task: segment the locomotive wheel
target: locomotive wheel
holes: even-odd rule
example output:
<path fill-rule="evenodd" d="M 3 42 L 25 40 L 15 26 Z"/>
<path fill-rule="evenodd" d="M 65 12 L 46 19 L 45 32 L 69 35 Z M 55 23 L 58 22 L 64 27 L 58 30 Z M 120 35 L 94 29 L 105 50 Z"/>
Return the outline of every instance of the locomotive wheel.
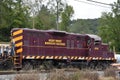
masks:
<path fill-rule="evenodd" d="M 65 68 L 68 66 L 64 63 L 62 62 L 60 62 L 55 66 L 60 69 Z"/>
<path fill-rule="evenodd" d="M 46 70 L 50 70 L 54 68 L 53 61 L 49 60 L 51 61 L 44 61 L 42 64 L 43 68 Z"/>
<path fill-rule="evenodd" d="M 90 69 L 95 69 L 96 63 L 95 61 L 92 61 L 88 63 L 89 70 Z"/>
<path fill-rule="evenodd" d="M 102 62 L 97 62 L 95 68 L 97 70 L 102 70 L 103 68 Z"/>
<path fill-rule="evenodd" d="M 33 68 L 33 66 L 29 63 L 31 62 L 25 62 L 23 65 L 23 70 L 32 70 Z"/>

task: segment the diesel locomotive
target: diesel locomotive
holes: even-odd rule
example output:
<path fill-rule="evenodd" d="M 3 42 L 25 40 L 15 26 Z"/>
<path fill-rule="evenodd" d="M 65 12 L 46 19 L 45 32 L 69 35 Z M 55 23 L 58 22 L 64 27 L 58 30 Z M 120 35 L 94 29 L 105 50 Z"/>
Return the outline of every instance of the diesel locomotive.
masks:
<path fill-rule="evenodd" d="M 15 69 L 19 70 L 23 68 L 27 65 L 33 66 L 31 67 L 33 68 L 43 66 L 47 68 L 58 67 L 56 68 L 68 67 L 72 66 L 73 67 L 82 68 L 86 67 L 97 68 L 104 68 L 108 66 L 112 63 L 116 61 L 115 56 L 114 58 L 114 53 L 109 50 L 109 46 L 107 44 L 103 43 L 100 37 L 96 35 L 88 34 L 69 33 L 64 31 L 52 30 L 40 30 L 24 28 L 15 28 L 11 30 L 11 34 L 12 40 L 11 38 L 13 50 L 14 54 L 12 54 L 13 58 L 13 64 Z"/>

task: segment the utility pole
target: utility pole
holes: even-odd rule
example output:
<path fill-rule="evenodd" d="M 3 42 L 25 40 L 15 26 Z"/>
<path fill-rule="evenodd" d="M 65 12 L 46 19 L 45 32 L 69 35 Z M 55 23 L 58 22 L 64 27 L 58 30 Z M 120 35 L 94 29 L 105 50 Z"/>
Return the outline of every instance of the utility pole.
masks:
<path fill-rule="evenodd" d="M 59 15 L 58 9 L 59 7 L 59 0 L 56 0 L 57 4 L 57 12 L 56 16 L 57 14 L 56 23 L 56 30 L 58 30 L 59 24 L 58 25 Z"/>
<path fill-rule="evenodd" d="M 1 5 L 3 4 L 0 4 L 0 26 L 1 28 L 2 20 L 2 6 Z M 2 3 L 1 1 L 0 3 Z"/>
<path fill-rule="evenodd" d="M 32 22 L 32 29 L 35 29 L 35 15 L 36 13 L 34 9 L 32 9 L 32 15 L 33 13 Z"/>
<path fill-rule="evenodd" d="M 33 18 L 32 22 L 33 20 L 32 24 L 32 28 L 35 29 L 34 23 L 35 25 L 34 20 L 34 14 L 32 20 Z"/>

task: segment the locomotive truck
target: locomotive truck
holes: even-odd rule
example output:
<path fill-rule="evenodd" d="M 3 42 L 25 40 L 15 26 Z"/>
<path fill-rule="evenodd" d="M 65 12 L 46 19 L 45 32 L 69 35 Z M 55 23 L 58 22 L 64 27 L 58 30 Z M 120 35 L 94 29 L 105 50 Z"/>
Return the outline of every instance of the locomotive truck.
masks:
<path fill-rule="evenodd" d="M 27 65 L 33 66 L 31 67 L 33 68 L 43 66 L 47 68 L 58 67 L 56 68 L 69 67 L 69 66 L 81 68 L 87 67 L 96 68 L 104 68 L 108 66 L 112 63 L 116 61 L 115 56 L 114 58 L 114 53 L 109 50 L 109 46 L 107 44 L 103 43 L 100 37 L 96 35 L 88 34 L 69 33 L 64 31 L 52 30 L 40 30 L 24 28 L 15 28 L 11 30 L 12 43 L 14 44 L 13 46 L 14 50 L 13 59 L 14 68 L 18 70 L 22 69 L 23 68 Z"/>

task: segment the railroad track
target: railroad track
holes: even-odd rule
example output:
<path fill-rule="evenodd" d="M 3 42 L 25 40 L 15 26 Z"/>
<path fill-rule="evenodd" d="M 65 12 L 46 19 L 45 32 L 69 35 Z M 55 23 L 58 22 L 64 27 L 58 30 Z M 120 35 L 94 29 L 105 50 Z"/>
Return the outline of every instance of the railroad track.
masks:
<path fill-rule="evenodd" d="M 0 71 L 0 75 L 5 75 L 14 74 L 18 73 L 15 71 Z"/>
<path fill-rule="evenodd" d="M 27 70 L 16 71 L 12 70 L 14 71 L 0 71 L 0 75 L 4 75 L 17 74 L 28 74 L 32 72 L 39 73 L 47 73 L 59 71 L 64 70 L 62 71 L 69 72 L 75 72 L 80 70 L 78 69 L 55 69 L 53 70 L 38 70 L 40 71 L 34 70 L 29 70 L 25 71 Z"/>
<path fill-rule="evenodd" d="M 36 72 L 38 71 L 0 71 L 0 75 L 4 75 L 17 74 L 30 74 L 31 72 L 40 73 L 47 73 L 51 71 L 42 71 Z"/>
<path fill-rule="evenodd" d="M 0 71 L 0 75 L 4 75 L 17 74 L 31 74 L 31 72 L 34 73 L 45 73 L 56 72 L 60 71 L 69 72 L 67 73 L 71 72 L 69 73 L 81 71 L 85 71 L 98 72 L 103 72 L 103 70 L 91 70 L 87 69 L 89 70 L 86 69 L 80 70 L 76 68 L 66 68 L 64 69 L 60 69 L 46 70 L 25 70 L 17 71 L 13 70 L 9 71 Z M 116 72 L 119 72 L 117 69 Z"/>

